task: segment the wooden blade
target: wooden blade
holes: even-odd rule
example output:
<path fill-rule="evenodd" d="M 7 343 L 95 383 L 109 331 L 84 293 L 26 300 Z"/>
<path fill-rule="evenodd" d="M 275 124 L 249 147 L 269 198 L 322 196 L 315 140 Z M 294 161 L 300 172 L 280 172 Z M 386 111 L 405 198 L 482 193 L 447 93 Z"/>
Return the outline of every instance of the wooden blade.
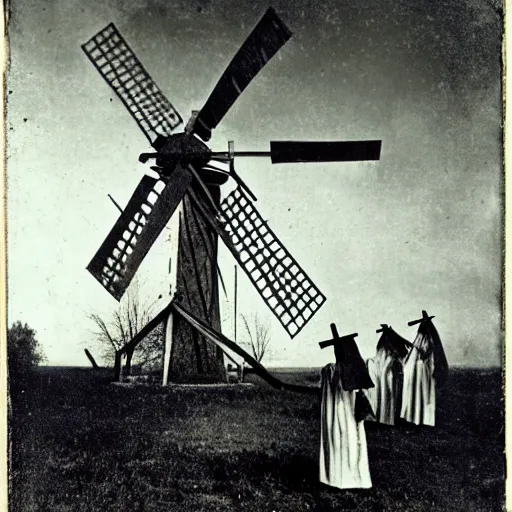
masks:
<path fill-rule="evenodd" d="M 176 110 L 163 94 L 142 65 L 114 25 L 111 23 L 83 45 L 82 49 L 103 78 L 116 93 L 149 141 L 153 142 L 158 135 L 166 136 L 170 135 L 178 125 L 182 123 L 182 118 Z"/>
<path fill-rule="evenodd" d="M 161 192 L 157 191 L 158 180 L 146 176 L 142 179 L 125 209 L 87 268 L 91 273 L 107 290 L 115 299 L 120 300 L 150 248 L 166 225 L 182 199 L 192 180 L 192 176 L 188 169 L 178 166 Z"/>
<path fill-rule="evenodd" d="M 236 54 L 217 84 L 204 106 L 199 113 L 193 125 L 192 131 L 206 141 L 210 139 L 212 130 L 216 127 L 243 91 L 257 74 L 293 34 L 279 18 L 273 8 L 269 8 L 265 14 Z"/>
<path fill-rule="evenodd" d="M 271 159 L 272 163 L 315 162 L 338 162 L 359 161 L 380 160 L 381 144 L 381 140 L 371 140 L 369 141 L 352 141 L 342 142 L 338 141 L 326 142 L 275 141 L 271 141 Z"/>

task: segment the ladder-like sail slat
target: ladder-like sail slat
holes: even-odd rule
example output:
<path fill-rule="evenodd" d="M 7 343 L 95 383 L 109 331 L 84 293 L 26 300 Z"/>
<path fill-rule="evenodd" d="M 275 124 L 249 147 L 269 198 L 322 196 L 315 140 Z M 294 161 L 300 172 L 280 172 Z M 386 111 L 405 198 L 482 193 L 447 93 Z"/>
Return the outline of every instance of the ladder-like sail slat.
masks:
<path fill-rule="evenodd" d="M 300 332 L 324 303 L 326 298 L 288 251 L 263 219 L 242 187 L 238 187 L 221 202 L 221 209 L 215 217 L 202 202 L 198 200 L 193 191 L 189 192 L 199 210 L 208 220 L 244 271 L 266 304 L 292 338 Z"/>
<path fill-rule="evenodd" d="M 149 141 L 153 142 L 158 135 L 169 136 L 182 122 L 182 118 L 173 106 L 164 95 L 137 58 L 112 22 L 82 46 L 84 52 L 110 87 L 114 90 Z"/>
<path fill-rule="evenodd" d="M 160 181 L 145 175 L 137 187 L 128 204 L 109 234 L 89 264 L 87 268 L 91 273 L 114 298 L 120 300 L 150 248 L 166 225 L 185 194 L 192 180 L 192 174 L 186 169 L 178 165 L 161 192 L 157 192 L 163 185 Z"/>

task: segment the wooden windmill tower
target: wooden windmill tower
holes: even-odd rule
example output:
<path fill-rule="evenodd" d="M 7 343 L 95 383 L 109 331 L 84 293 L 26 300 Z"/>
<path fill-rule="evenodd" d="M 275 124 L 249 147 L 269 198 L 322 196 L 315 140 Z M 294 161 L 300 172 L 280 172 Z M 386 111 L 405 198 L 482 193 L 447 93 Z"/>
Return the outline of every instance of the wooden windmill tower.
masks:
<path fill-rule="evenodd" d="M 212 152 L 205 143 L 210 139 L 211 133 L 250 82 L 291 36 L 291 32 L 279 18 L 273 9 L 269 8 L 232 60 L 201 110 L 193 113 L 183 132 L 175 132 L 182 123 L 182 118 L 158 88 L 114 25 L 110 24 L 81 47 L 108 84 L 114 89 L 156 152 L 140 154 L 139 160 L 144 163 L 153 158 L 156 164 L 150 168 L 158 173 L 158 179 L 145 175 L 136 188 L 125 209 L 87 268 L 112 296 L 120 300 L 146 254 L 181 202 L 177 279 L 177 288 L 184 308 L 220 332 L 219 295 L 217 264 L 217 245 L 220 237 L 254 285 L 265 302 L 292 338 L 303 328 L 325 301 L 325 297 L 284 247 L 254 206 L 255 198 L 234 169 L 234 157 L 269 157 L 275 163 L 379 160 L 382 141 L 324 142 L 300 142 L 274 141 L 270 143 L 270 151 L 235 152 L 231 142 L 227 152 Z M 172 349 L 169 374 L 172 381 L 226 381 L 222 353 L 179 318 L 172 324 Z M 236 181 L 236 189 L 221 202 L 220 186 L 230 178 Z"/>

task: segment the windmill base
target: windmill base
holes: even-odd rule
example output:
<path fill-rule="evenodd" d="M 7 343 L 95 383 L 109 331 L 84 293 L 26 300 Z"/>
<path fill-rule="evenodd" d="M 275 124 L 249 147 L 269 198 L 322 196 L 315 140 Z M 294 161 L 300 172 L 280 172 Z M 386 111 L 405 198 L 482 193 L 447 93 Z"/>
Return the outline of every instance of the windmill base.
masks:
<path fill-rule="evenodd" d="M 192 313 L 220 332 L 220 318 L 219 291 L 217 269 L 217 257 L 218 237 L 205 221 L 187 196 L 182 201 L 182 214 L 180 218 L 179 239 L 176 284 L 177 292 L 182 298 L 184 306 Z M 201 384 L 227 383 L 227 375 L 222 351 L 207 339 L 181 317 L 167 320 L 173 324 L 166 327 L 166 351 L 169 362 L 167 368 L 167 378 L 164 374 L 164 383 Z M 215 203 L 220 203 L 220 187 L 209 185 L 208 189 Z M 203 191 L 198 188 L 194 190 L 200 199 L 206 201 Z"/>

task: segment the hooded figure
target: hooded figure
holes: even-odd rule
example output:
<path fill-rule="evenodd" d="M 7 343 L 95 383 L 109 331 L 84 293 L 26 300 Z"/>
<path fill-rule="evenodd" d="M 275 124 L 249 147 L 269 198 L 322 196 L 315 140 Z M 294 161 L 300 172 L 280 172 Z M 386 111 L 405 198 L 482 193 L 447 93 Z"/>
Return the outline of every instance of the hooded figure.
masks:
<path fill-rule="evenodd" d="M 383 331 L 378 343 L 375 356 L 367 360 L 367 368 L 370 376 L 375 383 L 375 387 L 367 390 L 366 394 L 374 412 L 376 421 L 384 424 L 393 425 L 400 416 L 402 398 L 403 376 L 403 360 L 407 355 L 412 343 L 400 336 L 389 326 L 382 324 L 382 328 L 376 332 Z"/>
<path fill-rule="evenodd" d="M 353 488 L 370 488 L 372 484 L 369 469 L 364 420 L 372 415 L 372 410 L 362 390 L 374 386 L 359 352 L 353 335 L 341 338 L 335 332 L 335 340 L 322 343 L 334 345 L 336 361 L 325 366 L 321 373 L 321 389 L 322 393 L 321 412 L 320 471 L 320 482 L 340 489 Z"/>
<path fill-rule="evenodd" d="M 424 311 L 412 348 L 404 362 L 404 379 L 401 417 L 407 421 L 419 425 L 435 426 L 436 388 L 442 386 L 446 380 L 448 373 L 448 364 L 439 335 L 430 318 Z M 414 325 L 417 320 L 409 323 Z"/>

